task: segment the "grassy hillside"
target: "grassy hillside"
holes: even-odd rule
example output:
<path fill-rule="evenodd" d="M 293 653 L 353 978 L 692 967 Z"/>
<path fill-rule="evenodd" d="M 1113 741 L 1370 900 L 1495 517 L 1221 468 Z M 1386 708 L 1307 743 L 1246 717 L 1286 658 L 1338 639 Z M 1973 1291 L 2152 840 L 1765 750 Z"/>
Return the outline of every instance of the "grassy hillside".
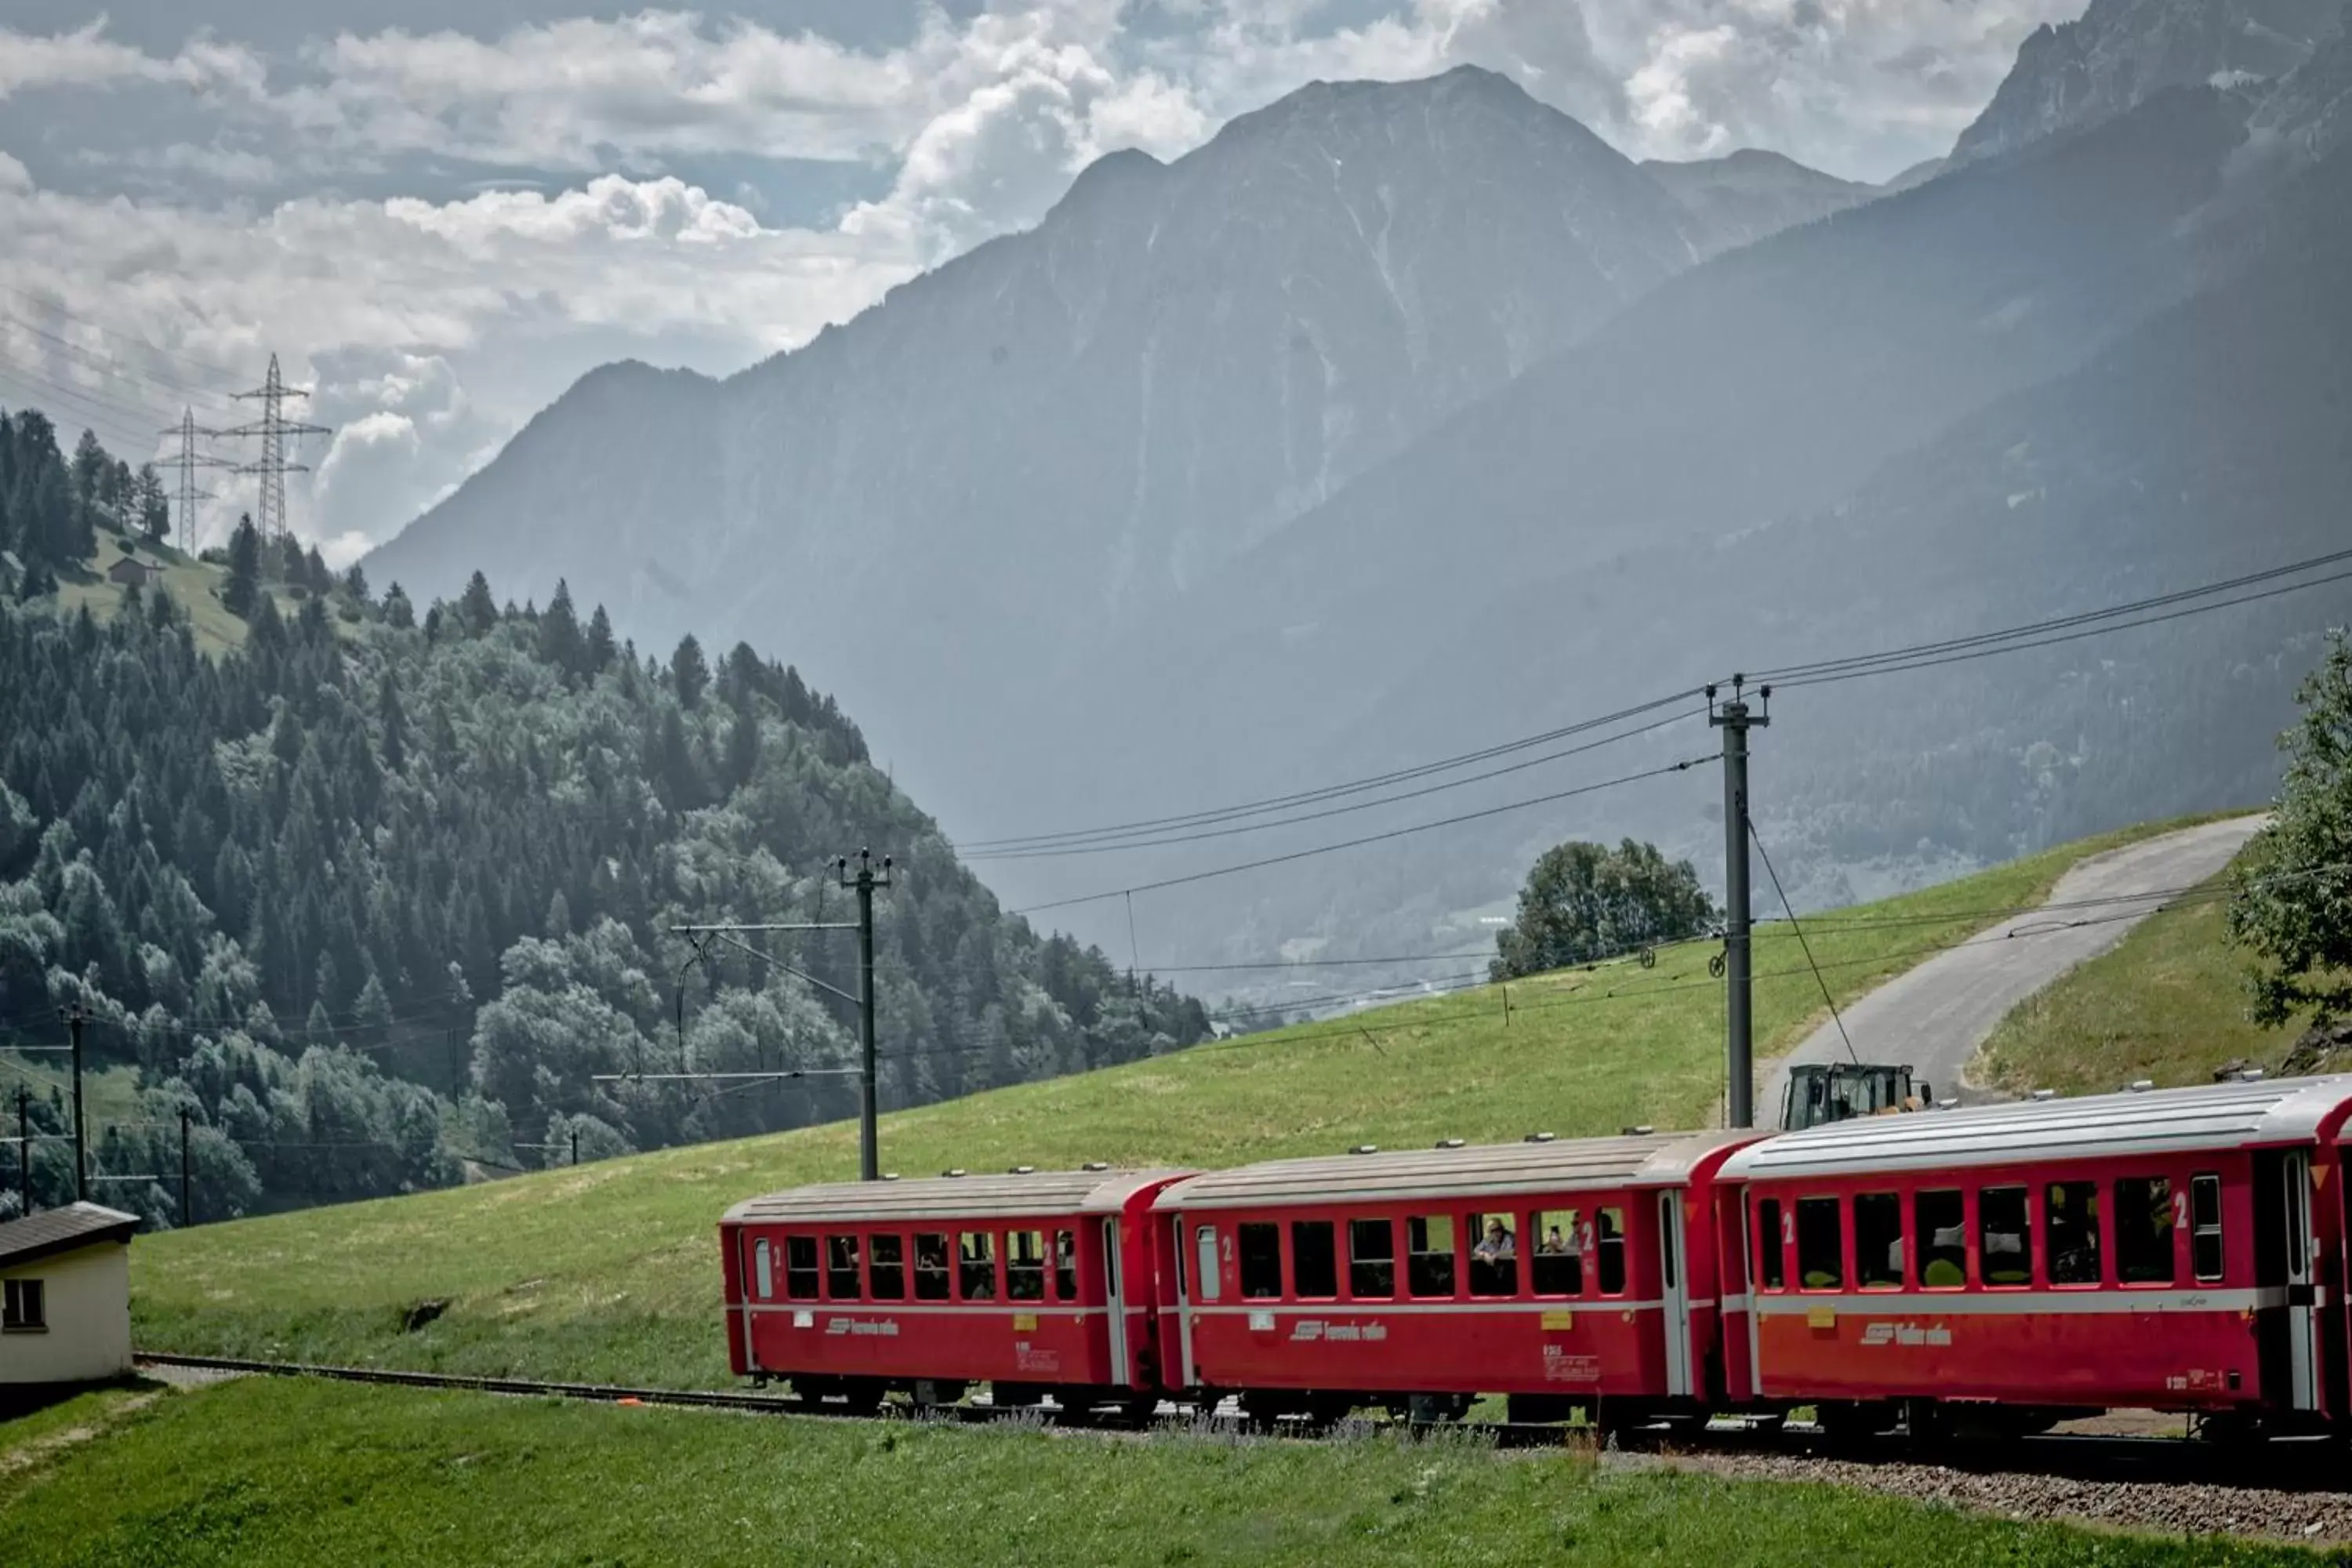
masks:
<path fill-rule="evenodd" d="M 1984 1080 L 2016 1091 L 2044 1086 L 2064 1094 L 2106 1091 L 2144 1078 L 2164 1086 L 2209 1082 L 2214 1068 L 2240 1058 L 2274 1072 L 2302 1028 L 2262 1029 L 2248 1021 L 2243 980 L 2247 959 L 2227 942 L 2224 902 L 2217 896 L 2153 915 L 2110 952 L 2080 967 L 2012 1012 L 1987 1044 L 1980 1068 Z M 2217 895 L 2226 884 L 2226 873 L 2200 888 L 2200 895 Z"/>
<path fill-rule="evenodd" d="M 134 1331 L 143 1347 L 178 1352 L 703 1386 L 727 1381 L 718 1316 L 714 1224 L 729 1204 L 759 1192 L 856 1172 L 855 1124 L 831 1124 L 779 1135 L 671 1150 L 470 1187 L 149 1236 L 133 1247 Z M 1702 1125 L 1720 1116 L 1721 992 L 1700 944 L 1664 951 L 1649 971 L 1629 963 L 1511 984 L 1507 1020 L 1499 987 L 1227 1042 L 1076 1078 L 1015 1087 L 885 1118 L 882 1165 L 911 1174 L 1024 1163 L 1069 1167 L 1087 1160 L 1210 1164 L 1339 1150 L 1361 1141 L 1402 1147 L 1449 1136 L 1505 1141 L 1538 1129 L 1567 1135 L 1612 1132 L 1630 1123 Z M 2149 827 L 2071 846 L 1854 912 L 1890 920 L 1810 932 L 1832 986 L 1843 1000 L 1990 922 L 1996 910 L 2036 901 L 2075 859 L 2151 831 Z M 1767 1052 L 1791 1046 L 1822 1010 L 1816 985 L 1786 928 L 1767 928 L 1757 942 L 1756 1025 Z M 449 1301 L 446 1314 L 413 1334 L 402 1329 L 406 1308 L 427 1298 Z"/>
<path fill-rule="evenodd" d="M 197 560 L 170 546 L 141 541 L 137 546 L 140 559 L 163 566 L 162 586 L 187 613 L 197 646 L 202 651 L 216 655 L 242 646 L 247 634 L 247 622 L 226 610 L 217 594 L 227 574 L 226 568 Z M 83 571 L 59 581 L 56 600 L 60 616 L 68 616 L 84 605 L 102 622 L 120 610 L 126 590 L 95 571 Z M 122 552 L 119 536 L 101 531 L 98 563 L 110 566 Z M 282 587 L 271 588 L 281 614 L 291 618 L 299 605 Z M 356 627 L 345 626 L 346 635 L 356 635 Z"/>
<path fill-rule="evenodd" d="M 1137 1563 L 1707 1563 L 1725 1564 L 2047 1564 L 2309 1563 L 2317 1559 L 2277 1546 L 2148 1541 L 1991 1520 L 1830 1489 L 1601 1469 L 1590 1455 L 1510 1457 L 1461 1439 L 1416 1443 L 1383 1436 L 1326 1444 L 1170 1436 L 1148 1444 L 1061 1439 L 1035 1431 L 767 1419 L 251 1379 L 167 1396 L 117 1419 L 112 1431 L 0 1475 L 0 1556 L 60 1567 L 143 1563 L 304 1567 L 323 1562 L 477 1564 L 683 1562 Z"/>

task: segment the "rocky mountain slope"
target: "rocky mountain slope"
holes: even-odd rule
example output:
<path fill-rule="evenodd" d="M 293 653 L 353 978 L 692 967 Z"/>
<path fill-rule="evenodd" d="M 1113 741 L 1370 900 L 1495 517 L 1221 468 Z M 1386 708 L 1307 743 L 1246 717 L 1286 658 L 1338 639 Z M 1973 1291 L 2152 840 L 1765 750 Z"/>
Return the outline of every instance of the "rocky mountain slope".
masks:
<path fill-rule="evenodd" d="M 2345 0 L 2092 0 L 2080 20 L 2038 29 L 2021 45 L 2016 64 L 1981 115 L 1958 138 L 1955 156 L 1964 159 L 2006 153 L 2053 132 L 2118 115 L 2168 88 L 2243 85 L 2284 77 L 2344 25 Z"/>
<path fill-rule="evenodd" d="M 1743 246 L 1860 204 L 1882 194 L 1877 187 L 1842 179 L 1807 167 L 1778 153 L 1759 149 L 1743 149 L 1720 158 L 1684 162 L 1650 160 L 1640 165 L 1690 211 L 1699 226 L 1703 251 L 1708 255 Z"/>

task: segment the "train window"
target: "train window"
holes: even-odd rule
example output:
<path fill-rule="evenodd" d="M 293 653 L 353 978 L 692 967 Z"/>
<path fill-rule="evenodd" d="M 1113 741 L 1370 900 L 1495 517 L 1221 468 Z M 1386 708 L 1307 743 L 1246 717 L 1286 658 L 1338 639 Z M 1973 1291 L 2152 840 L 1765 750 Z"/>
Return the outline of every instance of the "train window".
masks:
<path fill-rule="evenodd" d="M 965 1301 L 993 1300 L 996 1296 L 996 1278 L 993 1234 L 984 1232 L 965 1232 L 959 1235 L 959 1284 L 961 1296 Z"/>
<path fill-rule="evenodd" d="M 825 1238 L 827 1268 L 826 1293 L 829 1300 L 850 1300 L 858 1299 L 862 1295 L 857 1239 L 855 1236 L 833 1235 Z"/>
<path fill-rule="evenodd" d="M 2043 1221 L 2044 1243 L 2049 1281 L 2053 1285 L 2095 1286 L 2103 1281 L 2097 1186 L 2094 1182 L 2052 1183 L 2045 1187 Z"/>
<path fill-rule="evenodd" d="M 1981 1283 L 1990 1286 L 2023 1286 L 2032 1283 L 2032 1265 L 2028 1220 L 2027 1189 L 2021 1186 L 1983 1189 L 1979 1193 L 1979 1275 Z"/>
<path fill-rule="evenodd" d="M 1333 1299 L 1338 1295 L 1337 1257 L 1334 1227 L 1329 1221 L 1294 1221 L 1291 1227 L 1294 1295 L 1303 1299 Z"/>
<path fill-rule="evenodd" d="M 1833 1197 L 1800 1198 L 1795 1205 L 1798 1279 L 1801 1289 L 1840 1289 L 1843 1284 L 1843 1228 L 1840 1201 Z"/>
<path fill-rule="evenodd" d="M 2121 1179 L 2114 1184 L 2116 1239 L 2118 1278 L 2126 1284 L 2174 1284 L 2177 1275 L 2174 1209 L 2170 1179 L 2162 1177 Z"/>
<path fill-rule="evenodd" d="M 1905 1269 L 1901 1195 L 1894 1193 L 1859 1194 L 1853 1200 L 1857 1285 L 1864 1289 L 1898 1289 L 1904 1284 Z"/>
<path fill-rule="evenodd" d="M 906 1291 L 903 1261 L 903 1237 L 895 1234 L 882 1234 L 869 1237 L 869 1292 L 875 1300 L 898 1300 L 904 1299 Z"/>
<path fill-rule="evenodd" d="M 786 1238 L 786 1285 L 788 1297 L 794 1300 L 815 1300 L 819 1293 L 819 1277 L 817 1242 L 814 1237 L 796 1236 Z"/>
<path fill-rule="evenodd" d="M 1200 1299 L 1204 1301 L 1216 1301 L 1221 1294 L 1221 1284 L 1216 1234 L 1213 1226 L 1202 1226 L 1195 1229 L 1198 1271 L 1198 1288 Z"/>
<path fill-rule="evenodd" d="M 1455 1287 L 1454 1228 L 1452 1215 L 1411 1215 L 1406 1221 L 1408 1235 L 1408 1289 L 1413 1297 L 1451 1297 Z"/>
<path fill-rule="evenodd" d="M 1599 1292 L 1605 1296 L 1622 1296 L 1626 1288 L 1625 1236 L 1622 1208 L 1611 1206 L 1597 1210 L 1597 1267 Z"/>
<path fill-rule="evenodd" d="M 2210 1282 L 2224 1278 L 2225 1253 L 2222 1226 L 2220 1176 L 2213 1173 L 2199 1173 L 2191 1178 L 2191 1243 L 2193 1269 L 2197 1280 Z"/>
<path fill-rule="evenodd" d="M 917 1300 L 948 1300 L 950 1295 L 950 1272 L 948 1237 L 943 1233 L 918 1233 L 914 1238 L 914 1294 Z"/>
<path fill-rule="evenodd" d="M 1966 1285 L 1966 1260 L 1964 1193 L 1948 1189 L 1922 1191 L 1916 1195 L 1914 1209 L 1918 1285 L 1926 1289 L 1956 1289 Z"/>
<path fill-rule="evenodd" d="M 773 1296 L 773 1284 L 771 1244 L 765 1237 L 755 1241 L 753 1254 L 755 1288 L 757 1296 L 763 1300 Z"/>
<path fill-rule="evenodd" d="M 1282 1291 L 1279 1225 L 1266 1222 L 1249 1222 L 1236 1226 L 1240 1288 L 1243 1298 L 1258 1300 L 1280 1298 Z"/>
<path fill-rule="evenodd" d="M 1391 1299 L 1394 1294 L 1394 1237 L 1392 1223 L 1384 1219 L 1356 1219 L 1349 1222 L 1350 1272 L 1349 1292 L 1354 1299 Z"/>
<path fill-rule="evenodd" d="M 1045 1276 L 1042 1233 L 1034 1230 L 1013 1230 L 1005 1234 L 1005 1285 L 1007 1300 L 1043 1300 L 1045 1291 Z"/>
<path fill-rule="evenodd" d="M 1474 1241 L 1468 1277 L 1470 1294 L 1479 1297 L 1509 1297 L 1517 1294 L 1517 1237 L 1513 1230 L 1515 1217 L 1506 1214 L 1470 1215 L 1468 1231 Z"/>
<path fill-rule="evenodd" d="M 1531 1288 L 1536 1295 L 1575 1296 L 1582 1294 L 1582 1258 L 1576 1210 L 1538 1212 L 1530 1217 L 1528 1233 L 1535 1238 L 1529 1264 Z"/>
<path fill-rule="evenodd" d="M 1075 1302 L 1078 1297 L 1075 1239 L 1075 1232 L 1066 1229 L 1054 1232 L 1054 1266 L 1055 1300 L 1065 1302 Z"/>
<path fill-rule="evenodd" d="M 1759 1264 L 1756 1283 L 1758 1289 L 1778 1291 L 1785 1289 L 1785 1238 L 1783 1232 L 1782 1206 L 1780 1199 L 1761 1199 L 1757 1205 L 1754 1238 Z"/>

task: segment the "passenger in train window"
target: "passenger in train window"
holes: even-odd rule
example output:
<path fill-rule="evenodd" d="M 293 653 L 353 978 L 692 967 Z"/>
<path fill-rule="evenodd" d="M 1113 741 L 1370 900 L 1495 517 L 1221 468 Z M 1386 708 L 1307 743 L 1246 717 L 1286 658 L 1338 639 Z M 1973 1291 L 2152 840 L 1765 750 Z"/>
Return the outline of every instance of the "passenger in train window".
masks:
<path fill-rule="evenodd" d="M 950 1270 L 948 1237 L 944 1233 L 919 1233 L 914 1237 L 915 1298 L 919 1300 L 948 1300 L 950 1296 Z"/>
<path fill-rule="evenodd" d="M 1066 1229 L 1055 1231 L 1054 1248 L 1056 1300 L 1066 1302 L 1074 1301 L 1078 1298 L 1074 1233 Z"/>
<path fill-rule="evenodd" d="M 1580 1296 L 1583 1289 L 1583 1260 L 1574 1243 L 1578 1226 L 1578 1214 L 1571 1210 L 1535 1214 L 1528 1223 L 1540 1238 L 1530 1264 L 1530 1282 L 1535 1294 L 1551 1296 Z"/>
<path fill-rule="evenodd" d="M 1622 1295 L 1626 1288 L 1625 1241 L 1622 1209 L 1612 1206 L 1598 1210 L 1598 1289 L 1605 1296 Z"/>
<path fill-rule="evenodd" d="M 1514 1237 L 1504 1217 L 1471 1215 L 1472 1230 L 1481 1237 L 1473 1248 L 1470 1270 L 1470 1289 L 1473 1296 L 1499 1297 L 1516 1295 L 1517 1288 Z"/>
<path fill-rule="evenodd" d="M 960 1232 L 960 1286 L 962 1298 L 967 1301 L 993 1300 L 996 1295 L 993 1234 L 985 1232 Z"/>
<path fill-rule="evenodd" d="M 2050 1283 L 2053 1285 L 2098 1285 L 2103 1279 L 2100 1243 L 2099 1195 L 2095 1182 L 2052 1183 L 2045 1187 L 2044 1230 Z"/>

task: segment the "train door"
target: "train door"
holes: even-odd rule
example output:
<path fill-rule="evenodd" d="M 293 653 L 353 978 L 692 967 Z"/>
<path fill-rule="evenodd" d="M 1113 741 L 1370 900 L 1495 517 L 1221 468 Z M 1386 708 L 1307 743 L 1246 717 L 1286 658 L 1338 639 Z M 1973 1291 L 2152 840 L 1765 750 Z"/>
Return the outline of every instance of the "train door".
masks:
<path fill-rule="evenodd" d="M 1670 1396 L 1688 1396 L 1692 1391 L 1690 1315 L 1679 1192 L 1671 1189 L 1657 1194 L 1667 1390 Z"/>
<path fill-rule="evenodd" d="M 2265 1398 L 2286 1408 L 2305 1412 L 2318 1408 L 2315 1272 L 2316 1265 L 2311 1226 L 2309 1152 L 2292 1150 L 2257 1155 L 2255 1192 L 2257 1282 L 2280 1306 L 2257 1305 L 2258 1347 Z"/>
<path fill-rule="evenodd" d="M 1108 1343 L 1115 1381 L 1123 1385 L 1135 1383 L 1128 1342 L 1127 1318 L 1121 1283 L 1118 1221 L 1114 1217 L 1107 1217 L 1101 1226 L 1108 1331 Z"/>

